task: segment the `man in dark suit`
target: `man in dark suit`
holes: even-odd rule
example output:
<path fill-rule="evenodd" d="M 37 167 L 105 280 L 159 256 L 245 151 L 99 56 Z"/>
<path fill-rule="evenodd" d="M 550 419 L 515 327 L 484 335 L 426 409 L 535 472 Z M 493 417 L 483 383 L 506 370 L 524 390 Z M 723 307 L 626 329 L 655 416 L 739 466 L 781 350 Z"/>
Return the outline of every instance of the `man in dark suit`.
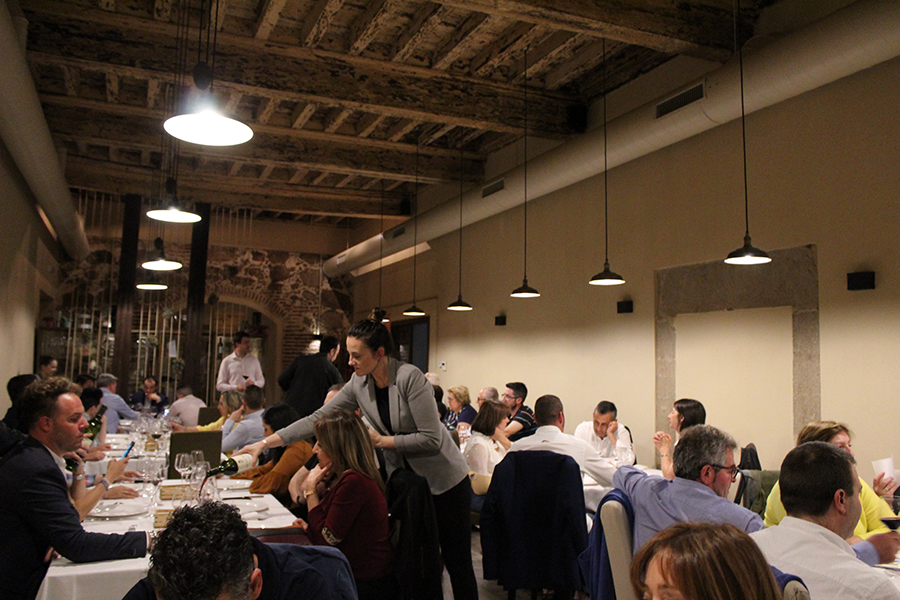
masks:
<path fill-rule="evenodd" d="M 333 363 L 340 350 L 339 339 L 326 335 L 321 341 L 319 350 L 316 354 L 299 356 L 278 378 L 279 386 L 286 392 L 283 401 L 294 408 L 301 418 L 313 413 L 322 406 L 327 392 L 332 385 L 343 383 L 343 379 Z"/>
<path fill-rule="evenodd" d="M 20 403 L 20 426 L 29 436 L 9 449 L 0 460 L 0 533 L 0 589 L 4 598 L 35 598 L 46 573 L 53 550 L 75 562 L 85 562 L 145 556 L 149 537 L 145 532 L 131 532 L 124 535 L 89 533 L 82 528 L 78 514 L 68 495 L 63 455 L 80 448 L 87 427 L 82 404 L 78 396 L 70 392 L 71 384 L 66 378 L 51 377 L 28 386 Z M 108 487 L 109 483 L 104 479 L 102 484 Z"/>

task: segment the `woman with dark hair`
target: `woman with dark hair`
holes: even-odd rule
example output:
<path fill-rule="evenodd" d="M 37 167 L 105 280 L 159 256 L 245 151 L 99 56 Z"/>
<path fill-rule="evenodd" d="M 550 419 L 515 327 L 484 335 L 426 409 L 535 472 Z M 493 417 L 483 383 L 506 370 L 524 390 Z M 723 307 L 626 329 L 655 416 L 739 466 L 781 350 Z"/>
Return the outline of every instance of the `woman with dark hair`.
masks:
<path fill-rule="evenodd" d="M 336 411 L 317 421 L 314 428 L 317 441 L 315 450 L 320 462 L 312 470 L 302 486 L 308 508 L 308 522 L 298 518 L 295 524 L 305 528 L 313 544 L 335 546 L 346 556 L 354 573 L 360 600 L 397 598 L 398 586 L 393 573 L 393 551 L 390 541 L 387 505 L 384 493 L 384 487 L 375 459 L 374 446 L 361 419 L 352 412 Z"/>
<path fill-rule="evenodd" d="M 494 468 L 504 457 L 511 444 L 504 430 L 508 421 L 509 407 L 500 401 L 488 401 L 483 403 L 472 424 L 470 437 L 466 446 L 464 456 L 469 467 L 473 490 L 471 508 L 474 512 L 481 512 L 486 492 L 489 486 Z"/>
<path fill-rule="evenodd" d="M 232 479 L 252 479 L 250 493 L 272 494 L 287 507 L 292 504 L 288 488 L 291 478 L 309 459 L 314 452 L 308 441 L 297 441 L 285 447 L 273 448 L 269 453 L 269 460 L 259 466 L 233 476 Z M 279 403 L 267 409 L 262 416 L 265 435 L 271 435 L 276 431 L 288 426 L 299 418 L 298 414 L 290 405 Z"/>
<path fill-rule="evenodd" d="M 670 427 L 677 435 L 691 426 L 705 424 L 706 412 L 702 403 L 693 399 L 684 398 L 675 401 L 672 410 L 668 416 Z M 654 434 L 653 442 L 660 454 L 662 472 L 664 477 L 670 480 L 675 479 L 672 455 L 673 440 L 669 433 L 659 431 Z"/>
<path fill-rule="evenodd" d="M 846 540 L 851 545 L 867 539 L 874 534 L 888 533 L 889 529 L 880 519 L 894 516 L 892 508 L 881 498 L 887 496 L 892 500 L 897 484 L 892 477 L 885 477 L 881 473 L 873 482 L 877 492 L 860 477 L 861 488 L 860 499 L 862 510 L 859 520 L 854 530 L 854 535 Z M 831 444 L 853 456 L 850 431 L 846 424 L 833 421 L 818 421 L 807 424 L 797 436 L 797 446 L 807 442 L 819 441 Z M 786 515 L 786 511 L 781 501 L 780 487 L 777 482 L 768 496 L 764 519 L 766 527 L 778 525 Z"/>
<path fill-rule="evenodd" d="M 631 567 L 631 580 L 636 596 L 648 600 L 781 600 L 782 596 L 771 570 L 762 553 L 750 536 L 731 524 L 678 523 L 660 532 L 644 545 L 633 559 Z"/>
<path fill-rule="evenodd" d="M 315 422 L 339 410 L 352 411 L 359 410 L 372 426 L 368 433 L 376 447 L 383 450 L 388 474 L 405 466 L 428 481 L 437 516 L 438 532 L 443 561 L 449 573 L 455 599 L 477 598 L 478 592 L 472 561 L 470 515 L 471 489 L 467 463 L 438 417 L 432 388 L 419 369 L 391 357 L 393 342 L 389 331 L 379 322 L 364 320 L 353 325 L 347 335 L 346 344 L 354 374 L 334 399 L 311 415 L 240 451 L 257 456 L 264 448 L 272 448 L 313 436 Z"/>

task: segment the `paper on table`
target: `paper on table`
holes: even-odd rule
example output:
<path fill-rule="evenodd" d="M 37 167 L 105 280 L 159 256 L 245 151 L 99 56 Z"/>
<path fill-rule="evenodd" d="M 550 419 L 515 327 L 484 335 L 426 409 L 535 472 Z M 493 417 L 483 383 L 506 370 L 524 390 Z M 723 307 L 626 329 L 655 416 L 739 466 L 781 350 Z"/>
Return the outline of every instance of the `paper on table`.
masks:
<path fill-rule="evenodd" d="M 878 460 L 872 461 L 872 465 L 876 476 L 882 473 L 886 473 L 891 476 L 895 474 L 894 460 L 892 455 L 891 457 Z"/>

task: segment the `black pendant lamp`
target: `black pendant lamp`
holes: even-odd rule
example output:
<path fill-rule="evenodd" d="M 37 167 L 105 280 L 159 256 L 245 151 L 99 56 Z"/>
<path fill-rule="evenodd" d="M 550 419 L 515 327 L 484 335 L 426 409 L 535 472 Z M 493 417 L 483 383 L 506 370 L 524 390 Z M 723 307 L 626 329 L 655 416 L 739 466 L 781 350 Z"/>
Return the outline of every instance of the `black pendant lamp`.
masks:
<path fill-rule="evenodd" d="M 416 305 L 416 293 L 417 241 L 418 200 L 419 180 L 418 176 L 419 156 L 419 145 L 417 139 L 416 156 L 416 161 L 415 165 L 416 169 L 415 189 L 414 222 L 413 269 L 413 301 L 412 306 L 403 311 L 402 315 L 409 316 L 423 316 L 427 313 Z"/>
<path fill-rule="evenodd" d="M 168 271 L 179 270 L 183 266 L 181 262 L 167 259 L 164 252 L 164 245 L 161 236 L 154 239 L 154 247 L 156 251 L 155 258 L 142 263 L 142 268 L 153 271 Z"/>
<path fill-rule="evenodd" d="M 742 51 L 739 41 L 739 0 L 735 0 L 734 7 L 734 38 L 739 61 L 741 104 L 741 120 L 742 142 L 744 186 L 745 220 L 745 233 L 743 246 L 729 253 L 724 262 L 729 264 L 742 265 L 756 265 L 768 263 L 772 260 L 766 252 L 753 246 L 749 232 L 748 186 L 746 146 L 746 136 L 743 71 Z"/>
<path fill-rule="evenodd" d="M 460 167 L 459 172 L 460 176 L 459 185 L 459 244 L 458 299 L 447 306 L 448 310 L 461 312 L 474 310 L 472 306 L 463 300 L 461 292 L 462 270 L 462 233 L 463 225 L 462 214 L 463 192 L 463 153 L 462 146 L 460 146 Z"/>
<path fill-rule="evenodd" d="M 612 286 L 624 284 L 625 282 L 624 278 L 620 275 L 611 271 L 609 266 L 608 251 L 609 246 L 608 241 L 609 222 L 608 215 L 608 162 L 607 129 L 608 125 L 607 120 L 607 103 L 608 95 L 606 75 L 607 71 L 606 66 L 607 62 L 606 49 L 606 40 L 604 37 L 602 42 L 603 64 L 603 87 L 604 91 L 603 104 L 603 113 L 604 131 L 603 135 L 604 149 L 604 197 L 605 259 L 603 271 L 593 276 L 589 282 L 590 285 L 603 286 Z"/>
<path fill-rule="evenodd" d="M 528 156 L 527 149 L 528 131 L 527 74 L 528 65 L 527 60 L 527 47 L 524 53 L 525 68 L 523 80 L 524 100 L 524 160 L 523 164 L 524 210 L 524 222 L 523 239 L 524 243 L 523 264 L 523 284 L 512 292 L 510 296 L 516 298 L 533 298 L 541 296 L 539 291 L 528 284 L 527 275 L 527 204 L 528 200 L 527 191 L 527 170 Z"/>

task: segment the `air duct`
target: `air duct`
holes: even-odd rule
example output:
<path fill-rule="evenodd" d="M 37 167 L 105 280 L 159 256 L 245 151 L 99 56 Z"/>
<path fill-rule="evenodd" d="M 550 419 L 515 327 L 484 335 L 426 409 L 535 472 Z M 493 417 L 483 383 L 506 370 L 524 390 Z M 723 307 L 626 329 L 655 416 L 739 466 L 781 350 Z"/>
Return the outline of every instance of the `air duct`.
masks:
<path fill-rule="evenodd" d="M 0 2 L 0 73 L 0 88 L 4 89 L 0 97 L 0 136 L 56 234 L 60 243 L 71 258 L 81 261 L 90 251 L 82 223 L 77 214 L 41 106 L 26 60 L 24 49 L 20 45 L 20 38 L 6 2 Z"/>
<path fill-rule="evenodd" d="M 792 98 L 900 55 L 900 3 L 895 0 L 861 0 L 744 57 L 745 101 L 747 114 Z M 609 168 L 614 168 L 740 117 L 739 65 L 735 61 L 684 87 L 682 92 L 703 84 L 705 96 L 657 119 L 657 105 L 672 94 L 649 103 L 609 122 L 609 137 L 614 140 L 608 156 Z M 529 162 L 529 199 L 533 200 L 603 172 L 603 128 L 597 128 L 551 150 Z M 523 168 L 519 166 L 499 176 L 504 182 L 504 189 L 483 198 L 481 187 L 464 194 L 464 227 L 522 204 Z M 327 260 L 322 266 L 328 277 L 338 276 L 379 259 L 381 235 L 362 242 Z M 419 214 L 418 240 L 427 242 L 458 229 L 458 199 L 451 201 Z M 394 237 L 390 229 L 385 234 L 384 255 L 391 255 L 414 245 L 411 233 Z"/>

